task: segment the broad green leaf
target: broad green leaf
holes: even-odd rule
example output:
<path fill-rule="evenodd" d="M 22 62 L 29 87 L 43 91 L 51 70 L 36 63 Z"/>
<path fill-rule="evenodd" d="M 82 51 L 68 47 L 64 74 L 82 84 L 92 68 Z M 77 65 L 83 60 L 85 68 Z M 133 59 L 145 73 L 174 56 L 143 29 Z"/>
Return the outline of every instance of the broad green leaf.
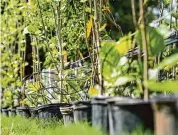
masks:
<path fill-rule="evenodd" d="M 116 49 L 116 43 L 113 41 L 110 41 L 106 42 L 102 42 L 102 47 L 101 47 L 99 55 L 100 55 L 101 63 L 101 71 L 104 77 L 106 77 L 110 76 L 117 67 L 118 64 L 120 60 L 120 55 Z"/>
<path fill-rule="evenodd" d="M 178 62 L 178 53 L 174 54 L 166 58 L 160 63 L 158 65 L 156 68 L 158 69 L 162 69 L 166 67 L 166 69 L 169 69 L 170 68 Z"/>
<path fill-rule="evenodd" d="M 178 19 L 178 12 L 174 13 L 171 15 L 177 19 Z"/>
<path fill-rule="evenodd" d="M 129 33 L 129 35 L 122 37 L 117 44 L 116 48 L 119 53 L 121 56 L 125 55 L 128 51 L 129 50 L 132 48 L 131 40 L 131 36 Z"/>
<path fill-rule="evenodd" d="M 118 86 L 125 85 L 127 83 L 135 80 L 135 78 L 131 76 L 121 76 L 119 77 L 118 77 L 113 86 Z"/>
<path fill-rule="evenodd" d="M 166 81 L 162 82 L 148 81 L 144 83 L 145 87 L 147 87 L 149 90 L 159 92 L 164 92 L 165 91 L 170 92 L 174 92 L 174 93 L 178 92 L 178 80 L 174 81 Z"/>
<path fill-rule="evenodd" d="M 166 38 L 170 35 L 171 31 L 169 29 L 166 25 L 160 25 L 157 29 L 156 27 L 157 32 L 163 36 L 165 38 Z"/>
<path fill-rule="evenodd" d="M 160 33 L 158 33 L 156 29 L 151 27 L 147 27 L 146 30 L 146 35 L 148 46 L 148 51 L 150 56 L 154 56 L 158 55 L 161 51 L 163 51 L 165 47 L 165 43 L 164 38 Z M 143 46 L 142 44 L 142 40 L 140 28 L 137 32 L 136 36 L 136 40 L 139 45 L 142 46 Z"/>

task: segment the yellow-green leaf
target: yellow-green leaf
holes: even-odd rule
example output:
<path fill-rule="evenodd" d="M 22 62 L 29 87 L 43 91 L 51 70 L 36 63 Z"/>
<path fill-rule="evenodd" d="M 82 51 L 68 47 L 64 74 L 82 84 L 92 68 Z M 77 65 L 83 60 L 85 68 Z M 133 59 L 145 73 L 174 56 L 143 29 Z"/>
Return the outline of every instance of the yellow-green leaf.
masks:
<path fill-rule="evenodd" d="M 108 25 L 106 23 L 98 30 L 101 31 L 104 29 L 106 29 L 104 28 Z"/>
<path fill-rule="evenodd" d="M 178 80 L 174 81 L 166 81 L 162 82 L 148 81 L 144 83 L 145 87 L 147 87 L 149 90 L 159 92 L 164 92 L 164 91 L 176 93 L 178 92 Z"/>
<path fill-rule="evenodd" d="M 89 92 L 89 95 L 93 96 L 97 96 L 99 92 L 98 93 L 98 89 L 97 91 L 94 87 L 91 86 L 88 92 Z"/>
<path fill-rule="evenodd" d="M 119 53 L 121 56 L 125 55 L 128 51 L 129 50 L 132 48 L 131 39 L 131 35 L 130 34 L 127 36 L 122 37 L 118 43 L 117 44 L 116 48 Z"/>
<path fill-rule="evenodd" d="M 90 16 L 90 19 L 88 23 L 87 24 L 87 28 L 86 32 L 87 30 L 86 37 L 87 39 L 90 35 L 93 24 L 93 18 L 94 17 Z"/>

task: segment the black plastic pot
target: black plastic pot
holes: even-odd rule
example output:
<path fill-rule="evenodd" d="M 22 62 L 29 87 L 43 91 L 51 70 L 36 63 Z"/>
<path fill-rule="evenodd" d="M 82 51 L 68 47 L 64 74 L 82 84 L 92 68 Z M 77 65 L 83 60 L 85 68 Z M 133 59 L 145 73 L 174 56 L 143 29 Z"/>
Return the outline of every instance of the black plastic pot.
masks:
<path fill-rule="evenodd" d="M 65 105 L 61 107 L 60 106 L 60 110 L 63 116 L 64 124 L 64 125 L 68 126 L 66 125 L 70 125 L 69 124 L 74 122 L 73 111 L 72 105 L 71 104 L 67 104 Z"/>
<path fill-rule="evenodd" d="M 94 97 L 91 102 L 92 106 L 92 126 L 96 127 L 97 126 L 101 128 L 103 128 L 101 129 L 105 132 L 108 132 L 109 131 L 109 127 L 108 112 L 107 99 L 109 99 L 109 97 Z"/>
<path fill-rule="evenodd" d="M 17 107 L 16 110 L 17 115 L 27 118 L 29 118 L 31 116 L 30 109 L 27 107 Z"/>
<path fill-rule="evenodd" d="M 16 116 L 16 109 L 14 108 L 9 108 L 8 110 L 9 116 Z"/>
<path fill-rule="evenodd" d="M 155 135 L 178 135 L 178 95 L 159 95 L 157 96 L 156 96 L 151 99 L 152 105 L 154 111 L 155 121 Z"/>
<path fill-rule="evenodd" d="M 1 111 L 2 111 L 2 115 L 5 116 L 9 116 L 8 109 L 6 108 L 2 108 Z"/>
<path fill-rule="evenodd" d="M 37 108 L 32 107 L 30 108 L 31 118 L 38 118 L 38 112 Z"/>
<path fill-rule="evenodd" d="M 91 115 L 92 117 L 91 102 L 89 101 L 77 101 L 73 103 L 73 110 L 74 116 L 74 120 L 75 124 L 77 122 L 84 122 L 86 121 L 91 124 Z"/>
<path fill-rule="evenodd" d="M 62 119 L 62 114 L 60 110 L 60 106 L 64 104 L 62 103 L 58 103 L 54 104 L 50 104 L 42 105 L 38 107 L 37 106 L 38 114 L 39 119 L 51 120 L 53 119 L 58 120 Z"/>
<path fill-rule="evenodd" d="M 153 114 L 151 106 L 149 102 L 146 102 L 141 100 L 137 100 L 125 98 L 114 98 L 108 100 L 109 114 L 109 115 L 110 135 L 120 135 L 124 133 L 130 133 L 137 129 L 137 128 L 144 127 L 144 129 L 148 129 L 152 131 L 154 130 Z"/>

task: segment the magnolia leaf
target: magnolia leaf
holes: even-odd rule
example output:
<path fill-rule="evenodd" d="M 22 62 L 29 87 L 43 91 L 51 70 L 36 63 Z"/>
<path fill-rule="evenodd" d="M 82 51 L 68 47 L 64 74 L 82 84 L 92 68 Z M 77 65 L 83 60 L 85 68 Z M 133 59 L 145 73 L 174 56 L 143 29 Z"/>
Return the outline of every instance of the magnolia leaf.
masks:
<path fill-rule="evenodd" d="M 178 19 L 178 12 L 174 13 L 171 15 L 177 19 Z"/>
<path fill-rule="evenodd" d="M 117 50 L 121 56 L 124 56 L 128 51 L 129 50 L 132 48 L 131 40 L 131 36 L 129 33 L 129 35 L 122 37 L 119 42 L 117 42 L 116 50 L 117 48 Z"/>
<path fill-rule="evenodd" d="M 165 25 L 160 25 L 157 29 L 156 27 L 157 32 L 163 36 L 164 38 L 168 38 L 166 37 L 170 36 L 171 32 L 167 26 Z"/>
<path fill-rule="evenodd" d="M 135 80 L 135 78 L 131 76 L 120 76 L 120 78 L 119 76 L 113 85 L 114 86 L 118 86 L 125 85 L 127 83 Z"/>
<path fill-rule="evenodd" d="M 106 42 L 102 42 L 102 47 L 101 47 L 99 55 L 100 55 L 101 63 L 101 71 L 104 77 L 105 78 L 106 78 L 111 75 L 116 68 L 118 68 L 118 66 L 117 66 L 120 60 L 120 55 L 117 50 L 116 47 L 116 43 L 113 41 L 108 42 L 110 41 Z"/>
<path fill-rule="evenodd" d="M 177 93 L 178 91 L 178 80 L 174 81 L 168 81 L 160 82 L 150 81 L 144 82 L 145 88 L 146 86 L 149 90 L 157 92 L 164 92 L 164 91 Z"/>
<path fill-rule="evenodd" d="M 162 69 L 166 67 L 166 69 L 169 69 L 170 68 L 178 62 L 178 53 L 174 54 L 166 58 L 160 63 L 158 65 L 156 68 L 158 69 Z"/>
<path fill-rule="evenodd" d="M 165 46 L 164 38 L 156 29 L 151 27 L 147 27 L 146 30 L 146 35 L 148 46 L 148 51 L 150 56 L 155 56 L 159 54 L 160 52 L 164 50 Z M 144 47 L 142 43 L 142 39 L 141 32 L 139 29 L 136 34 L 136 40 L 139 45 Z"/>

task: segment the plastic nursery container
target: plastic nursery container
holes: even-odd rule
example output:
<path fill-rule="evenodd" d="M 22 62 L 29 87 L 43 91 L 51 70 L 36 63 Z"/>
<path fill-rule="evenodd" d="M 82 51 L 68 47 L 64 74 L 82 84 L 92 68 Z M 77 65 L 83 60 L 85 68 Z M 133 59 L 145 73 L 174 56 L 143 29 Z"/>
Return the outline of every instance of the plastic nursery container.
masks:
<path fill-rule="evenodd" d="M 17 107 L 16 110 L 16 114 L 26 118 L 29 118 L 31 115 L 29 107 Z"/>
<path fill-rule="evenodd" d="M 92 114 L 91 105 L 91 101 L 77 101 L 73 103 L 73 110 L 74 116 L 74 120 L 75 124 L 77 122 L 82 122 L 87 121 L 90 125 L 91 123 L 91 118 Z"/>
<path fill-rule="evenodd" d="M 38 118 L 38 112 L 37 108 L 34 107 L 30 107 L 31 118 Z"/>
<path fill-rule="evenodd" d="M 117 97 L 119 98 L 116 98 L 108 99 L 109 117 L 110 135 L 120 135 L 124 133 L 126 133 L 128 134 L 141 127 L 144 127 L 144 129 L 148 129 L 152 131 L 154 127 L 153 113 L 150 103 L 142 100 L 127 98 Z"/>
<path fill-rule="evenodd" d="M 8 110 L 9 116 L 16 116 L 16 109 L 14 108 L 9 108 Z"/>
<path fill-rule="evenodd" d="M 65 126 L 69 125 L 69 124 L 74 122 L 73 111 L 72 104 L 67 104 L 66 102 L 66 104 L 60 107 L 60 110 L 62 114 L 64 122 L 64 125 L 67 125 Z"/>
<path fill-rule="evenodd" d="M 45 119 L 48 120 L 46 119 L 51 120 L 53 119 L 58 120 L 62 119 L 62 114 L 60 110 L 60 106 L 64 103 L 56 103 L 54 104 L 48 104 L 42 105 L 37 107 L 38 113 L 39 120 L 40 119 Z"/>
<path fill-rule="evenodd" d="M 155 135 L 178 135 L 178 95 L 172 95 L 174 94 L 168 95 L 164 95 L 160 94 L 152 98 L 151 101 L 154 112 L 155 126 Z"/>
<path fill-rule="evenodd" d="M 9 116 L 8 109 L 6 108 L 2 108 L 1 111 L 3 116 Z"/>
<path fill-rule="evenodd" d="M 108 132 L 109 130 L 109 123 L 108 114 L 107 99 L 112 98 L 110 97 L 105 97 L 101 96 L 103 97 L 94 97 L 91 102 L 92 106 L 92 126 L 96 127 L 97 126 L 101 128 L 104 132 Z"/>

